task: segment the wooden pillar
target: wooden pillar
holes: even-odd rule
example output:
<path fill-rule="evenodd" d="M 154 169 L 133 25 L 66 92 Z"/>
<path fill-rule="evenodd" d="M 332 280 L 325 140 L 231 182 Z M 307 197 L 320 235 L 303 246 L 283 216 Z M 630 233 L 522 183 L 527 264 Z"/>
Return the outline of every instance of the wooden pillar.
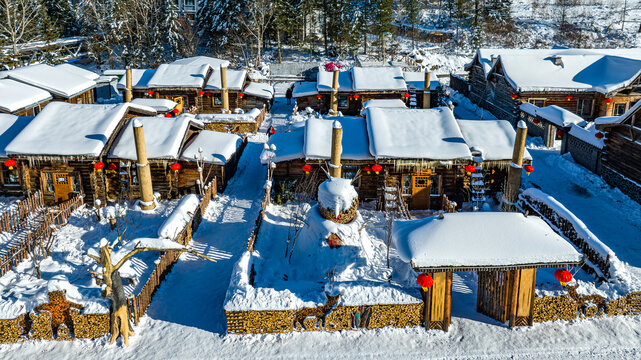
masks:
<path fill-rule="evenodd" d="M 534 300 L 536 281 L 536 268 L 531 269 L 524 269 L 510 270 L 511 276 L 510 275 L 509 308 L 509 327 L 533 325 L 533 316 Z"/>
<path fill-rule="evenodd" d="M 430 80 L 430 73 L 428 69 L 426 67 L 425 72 L 424 83 L 423 104 L 423 109 L 428 109 L 432 106 L 431 105 Z"/>
<path fill-rule="evenodd" d="M 337 114 L 338 108 L 338 100 L 339 78 L 339 70 L 335 69 L 333 73 L 333 81 L 330 100 L 330 110 L 334 115 Z"/>
<path fill-rule="evenodd" d="M 142 210 L 150 210 L 155 208 L 155 203 L 154 203 L 152 182 L 149 164 L 147 160 L 146 148 L 143 125 L 138 119 L 134 119 L 133 126 L 136 150 L 137 154 L 137 162 L 136 164 L 141 193 L 141 200 L 140 205 Z"/>
<path fill-rule="evenodd" d="M 227 85 L 226 69 L 226 65 L 221 65 L 220 68 L 221 77 L 222 99 L 222 112 L 224 113 L 228 113 L 230 112 L 229 105 L 229 97 Z"/>
<path fill-rule="evenodd" d="M 330 176 L 335 177 L 342 177 L 341 161 L 342 145 L 342 127 L 341 123 L 336 119 L 333 123 L 332 135 L 331 152 L 331 156 L 330 160 L 329 169 Z"/>
<path fill-rule="evenodd" d="M 516 137 L 515 138 L 512 161 L 508 170 L 508 175 L 507 184 L 504 197 L 503 206 L 503 211 L 511 212 L 512 211 L 516 211 L 516 203 L 518 198 L 521 182 L 523 159 L 527 133 L 527 124 L 522 120 L 520 120 L 517 125 Z"/>
<path fill-rule="evenodd" d="M 545 126 L 545 145 L 548 147 L 553 147 L 556 137 L 556 127 L 550 123 L 546 123 Z"/>
<path fill-rule="evenodd" d="M 129 102 L 131 101 L 133 97 L 132 92 L 132 69 L 127 67 L 125 77 L 126 75 L 126 87 L 124 91 L 124 102 Z"/>
<path fill-rule="evenodd" d="M 436 329 L 440 329 L 447 332 L 451 321 L 451 304 L 452 282 L 452 272 L 437 272 L 431 274 L 433 281 L 433 285 L 426 291 L 422 291 L 424 306 L 424 323 L 426 330 Z"/>

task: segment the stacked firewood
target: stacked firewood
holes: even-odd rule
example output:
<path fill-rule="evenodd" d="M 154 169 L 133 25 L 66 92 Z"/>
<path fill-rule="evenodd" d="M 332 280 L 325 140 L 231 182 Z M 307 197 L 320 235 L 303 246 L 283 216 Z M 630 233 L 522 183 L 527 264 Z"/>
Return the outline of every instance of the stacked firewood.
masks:
<path fill-rule="evenodd" d="M 562 296 L 552 296 L 538 297 L 534 299 L 533 321 L 538 322 L 559 320 L 571 320 L 576 318 L 578 313 L 578 308 L 576 302 L 568 295 L 564 295 Z"/>

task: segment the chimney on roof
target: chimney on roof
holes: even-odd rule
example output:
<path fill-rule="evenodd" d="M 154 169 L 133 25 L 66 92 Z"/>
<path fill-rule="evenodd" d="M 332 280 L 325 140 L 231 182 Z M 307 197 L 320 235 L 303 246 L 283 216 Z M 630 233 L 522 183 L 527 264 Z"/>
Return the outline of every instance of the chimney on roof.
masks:
<path fill-rule="evenodd" d="M 124 93 L 124 102 L 131 102 L 132 100 L 132 69 L 127 67 L 125 76 L 126 80 L 126 83 Z"/>
<path fill-rule="evenodd" d="M 230 113 L 229 102 L 229 98 L 227 86 L 227 80 L 226 67 L 228 67 L 224 64 L 221 64 L 220 69 L 221 82 L 222 94 L 222 112 L 225 113 Z"/>
<path fill-rule="evenodd" d="M 431 106 L 431 102 L 430 83 L 431 85 L 430 73 L 428 69 L 426 67 L 425 71 L 424 80 L 423 101 L 423 108 L 428 110 Z"/>
<path fill-rule="evenodd" d="M 553 63 L 558 66 L 563 66 L 562 56 L 556 55 L 552 57 Z"/>
<path fill-rule="evenodd" d="M 330 101 L 330 112 L 333 112 L 332 116 L 333 115 L 337 115 L 338 107 L 338 100 L 339 78 L 339 71 L 336 67 L 333 72 L 333 78 L 331 94 Z"/>

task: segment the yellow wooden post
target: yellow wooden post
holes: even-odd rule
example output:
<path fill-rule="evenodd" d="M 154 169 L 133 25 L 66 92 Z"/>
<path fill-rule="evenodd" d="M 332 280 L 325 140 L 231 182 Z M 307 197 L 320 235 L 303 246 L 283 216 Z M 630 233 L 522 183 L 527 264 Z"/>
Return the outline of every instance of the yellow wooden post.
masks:
<path fill-rule="evenodd" d="M 126 75 L 126 87 L 124 91 L 124 102 L 129 102 L 131 101 L 133 97 L 132 92 L 132 69 L 127 67 L 125 77 Z"/>
<path fill-rule="evenodd" d="M 136 150 L 137 154 L 137 164 L 136 162 L 138 176 L 141 190 L 141 201 L 140 205 L 142 210 L 150 210 L 156 207 L 153 196 L 153 191 L 150 167 L 147 159 L 146 148 L 143 125 L 138 119 L 134 119 L 133 126 Z"/>
<path fill-rule="evenodd" d="M 221 79 L 222 97 L 222 101 L 223 113 L 228 113 L 230 112 L 229 105 L 229 99 L 227 86 L 226 65 L 221 65 L 220 67 Z"/>
<path fill-rule="evenodd" d="M 431 105 L 430 80 L 431 75 L 429 71 L 426 67 L 425 72 L 424 83 L 423 104 L 423 109 L 428 109 L 432 106 Z"/>
<path fill-rule="evenodd" d="M 331 150 L 331 157 L 329 166 L 329 170 L 330 176 L 335 177 L 341 177 L 342 175 L 341 161 L 342 145 L 342 127 L 341 123 L 337 119 L 333 123 L 332 137 Z"/>
<path fill-rule="evenodd" d="M 512 161 L 508 170 L 508 176 L 503 205 L 503 211 L 516 211 L 516 203 L 518 199 L 520 185 L 521 185 L 522 168 L 527 132 L 527 124 L 522 120 L 520 120 L 517 125 L 517 129 L 514 146 Z"/>
<path fill-rule="evenodd" d="M 330 100 L 330 109 L 334 114 L 335 115 L 337 113 L 338 109 L 338 100 L 339 78 L 339 70 L 335 69 L 333 73 L 333 81 Z"/>

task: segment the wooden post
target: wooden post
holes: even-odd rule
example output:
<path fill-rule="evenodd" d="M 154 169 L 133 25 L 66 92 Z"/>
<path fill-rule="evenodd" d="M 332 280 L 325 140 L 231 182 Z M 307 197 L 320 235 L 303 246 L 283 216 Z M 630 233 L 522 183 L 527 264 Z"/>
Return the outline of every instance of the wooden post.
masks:
<path fill-rule="evenodd" d="M 339 70 L 335 69 L 333 73 L 333 81 L 331 93 L 330 98 L 330 109 L 333 113 L 333 115 L 336 115 L 338 110 L 338 100 L 339 78 Z"/>
<path fill-rule="evenodd" d="M 429 71 L 426 67 L 425 72 L 424 83 L 423 104 L 423 109 L 428 109 L 432 106 L 430 106 L 431 102 L 430 83 L 430 76 L 431 76 Z"/>
<path fill-rule="evenodd" d="M 138 119 L 134 119 L 133 127 L 137 157 L 137 161 L 136 165 L 141 191 L 141 210 L 150 210 L 155 208 L 155 203 L 154 203 L 152 182 L 149 164 L 147 160 L 146 148 L 143 125 Z"/>
<path fill-rule="evenodd" d="M 132 92 L 132 69 L 127 67 L 125 77 L 126 75 L 126 87 L 124 91 L 124 102 L 129 102 L 131 101 L 133 97 Z"/>
<path fill-rule="evenodd" d="M 230 112 L 229 105 L 229 99 L 227 85 L 226 69 L 226 65 L 221 65 L 220 68 L 221 77 L 222 97 L 222 101 L 223 113 L 228 113 Z"/>
<path fill-rule="evenodd" d="M 342 177 L 341 161 L 342 145 L 342 127 L 341 123 L 336 119 L 333 123 L 332 137 L 331 150 L 331 157 L 329 166 L 329 170 L 330 176 L 335 177 Z"/>
<path fill-rule="evenodd" d="M 424 325 L 426 330 L 439 329 L 447 332 L 451 321 L 451 305 L 452 283 L 452 271 L 446 272 L 436 272 L 431 274 L 434 281 L 433 285 L 426 291 L 422 292 L 424 304 L 424 309 L 423 313 L 424 319 Z"/>
<path fill-rule="evenodd" d="M 512 211 L 516 211 L 516 203 L 518 199 L 520 185 L 521 185 L 522 168 L 527 132 L 527 124 L 522 120 L 520 120 L 517 125 L 517 129 L 514 146 L 512 161 L 508 170 L 508 175 L 507 184 L 504 197 L 503 206 L 503 211 L 511 212 Z"/>

